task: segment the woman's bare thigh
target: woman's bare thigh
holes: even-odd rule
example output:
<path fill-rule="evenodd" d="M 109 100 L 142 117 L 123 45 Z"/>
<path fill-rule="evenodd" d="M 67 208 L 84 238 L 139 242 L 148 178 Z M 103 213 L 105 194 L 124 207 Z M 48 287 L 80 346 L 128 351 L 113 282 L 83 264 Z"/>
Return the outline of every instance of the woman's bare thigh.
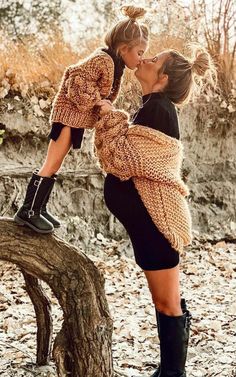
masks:
<path fill-rule="evenodd" d="M 179 264 L 176 267 L 168 269 L 157 270 L 153 271 L 144 271 L 145 275 L 147 279 L 152 298 L 155 305 L 158 310 L 168 315 L 174 315 L 172 316 L 182 315 L 182 312 L 180 304 L 180 297 L 179 274 Z"/>

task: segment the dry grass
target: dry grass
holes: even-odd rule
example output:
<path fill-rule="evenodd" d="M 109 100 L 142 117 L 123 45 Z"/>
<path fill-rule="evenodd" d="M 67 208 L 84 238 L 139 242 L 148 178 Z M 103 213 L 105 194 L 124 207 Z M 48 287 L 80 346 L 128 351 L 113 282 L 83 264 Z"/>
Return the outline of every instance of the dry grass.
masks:
<path fill-rule="evenodd" d="M 69 44 L 64 41 L 61 32 L 57 30 L 49 36 L 46 42 L 39 42 L 36 37 L 26 38 L 20 42 L 13 41 L 0 33 L 0 60 L 2 64 L 0 66 L 0 98 L 4 98 L 7 95 L 18 94 L 24 97 L 35 95 L 39 97 L 50 98 L 54 96 L 60 82 L 65 67 L 78 61 L 88 55 L 95 49 L 102 44 L 102 40 L 91 40 L 86 42 L 83 46 L 83 50 L 78 53 L 74 52 Z M 186 41 L 180 38 L 163 34 L 158 36 L 152 37 L 147 55 L 152 55 L 167 48 L 174 48 L 184 53 L 187 53 Z M 126 72 L 124 89 L 126 94 L 133 91 L 137 93 L 139 86 L 134 82 L 132 73 Z M 225 83 L 225 75 L 227 75 L 227 67 L 225 67 L 225 73 L 219 77 L 223 80 L 222 85 Z"/>
<path fill-rule="evenodd" d="M 103 44 L 101 40 L 95 40 L 87 41 L 81 54 L 75 53 L 70 45 L 64 41 L 61 32 L 57 31 L 48 38 L 47 42 L 39 42 L 36 37 L 26 38 L 20 42 L 13 41 L 0 33 L 0 60 L 2 63 L 0 67 L 0 85 L 8 89 L 9 92 L 18 93 L 24 97 L 28 94 L 45 94 L 50 96 L 50 88 L 56 89 L 59 83 L 66 65 L 74 64 L 81 59 Z M 153 38 L 150 44 L 149 55 L 155 54 L 165 48 L 173 47 L 182 49 L 183 45 L 183 41 L 163 36 Z M 127 73 L 127 78 L 132 81 L 132 73 Z"/>
<path fill-rule="evenodd" d="M 185 48 L 186 42 L 181 38 L 175 37 L 165 34 L 161 34 L 157 36 L 155 36 L 151 39 L 149 48 L 149 52 L 152 56 L 163 50 L 168 49 L 175 49 L 183 53 L 185 52 Z"/>
<path fill-rule="evenodd" d="M 2 47 L 0 50 L 0 59 L 2 63 L 0 67 L 0 81 L 3 81 L 5 77 L 10 84 L 12 92 L 20 92 L 24 96 L 29 92 L 41 90 L 50 86 L 51 87 L 56 88 L 60 80 L 66 66 L 74 63 L 84 57 L 74 52 L 69 44 L 65 43 L 60 33 L 56 33 L 48 38 L 47 42 L 43 42 L 39 43 L 35 37 L 25 39 L 21 42 L 12 41 L 0 34 L 0 44 Z"/>
<path fill-rule="evenodd" d="M 206 0 L 202 0 L 196 7 L 197 14 L 194 15 L 196 16 L 200 14 L 204 22 L 204 31 L 203 33 L 206 45 L 209 52 L 213 58 L 216 64 L 218 72 L 219 86 L 221 93 L 226 99 L 230 97 L 230 93 L 236 78 L 236 66 L 235 59 L 236 55 L 235 28 L 235 0 L 214 0 L 210 3 Z"/>

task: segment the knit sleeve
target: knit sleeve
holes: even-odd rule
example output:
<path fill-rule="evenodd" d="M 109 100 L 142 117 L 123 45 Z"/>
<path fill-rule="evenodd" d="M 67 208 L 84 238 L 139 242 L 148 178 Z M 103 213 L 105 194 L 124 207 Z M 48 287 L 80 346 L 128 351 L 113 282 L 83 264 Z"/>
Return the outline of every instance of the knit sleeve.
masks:
<path fill-rule="evenodd" d="M 81 111 L 87 111 L 91 110 L 98 101 L 102 98 L 103 94 L 111 90 L 112 85 L 114 68 L 112 60 L 109 57 L 107 58 L 99 55 L 90 59 L 84 63 L 74 68 L 72 67 L 69 72 L 68 77 L 65 83 L 66 93 L 67 98 L 71 100 L 79 109 Z"/>
<path fill-rule="evenodd" d="M 188 195 L 188 190 L 181 178 L 182 147 L 180 142 L 164 134 L 163 132 L 150 130 L 141 125 L 130 125 L 127 113 L 117 110 L 109 113 L 101 118 L 95 125 L 95 145 L 100 163 L 105 172 L 110 173 L 118 177 L 122 180 L 127 180 L 131 178 L 139 178 L 148 179 L 161 182 L 168 186 L 174 187 L 184 196 Z"/>
<path fill-rule="evenodd" d="M 107 173 L 111 173 L 117 176 L 122 180 L 126 180 L 132 177 L 142 174 L 142 160 L 139 152 L 129 136 L 129 129 L 130 125 L 128 115 L 122 111 L 116 110 L 102 117 L 100 121 L 95 126 L 96 130 L 95 137 L 95 144 L 99 160 L 102 167 Z"/>

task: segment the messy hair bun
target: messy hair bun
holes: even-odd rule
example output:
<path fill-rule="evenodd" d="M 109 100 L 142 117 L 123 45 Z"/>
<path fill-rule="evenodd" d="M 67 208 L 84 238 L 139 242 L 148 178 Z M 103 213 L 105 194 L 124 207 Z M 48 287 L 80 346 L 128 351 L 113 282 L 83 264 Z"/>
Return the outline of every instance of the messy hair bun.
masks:
<path fill-rule="evenodd" d="M 193 49 L 193 54 L 192 52 L 193 57 L 191 61 L 192 65 L 192 69 L 193 73 L 198 74 L 196 75 L 202 76 L 204 77 L 206 72 L 212 68 L 212 61 L 210 55 L 205 49 L 199 47 L 195 47 L 197 48 Z"/>
<path fill-rule="evenodd" d="M 135 21 L 137 19 L 141 18 L 146 14 L 146 10 L 145 9 L 141 7 L 137 7 L 130 5 L 125 5 L 121 7 L 121 12 L 126 16 L 132 20 Z"/>
<path fill-rule="evenodd" d="M 164 90 L 166 94 L 174 104 L 181 104 L 186 103 L 190 100 L 191 96 L 196 97 L 205 89 L 208 87 L 215 88 L 217 81 L 217 73 L 216 68 L 210 55 L 205 48 L 194 44 L 189 45 L 191 53 L 191 58 L 186 57 L 176 50 L 167 50 L 168 57 L 161 68 L 161 73 L 164 73 L 168 75 L 168 83 Z"/>
<path fill-rule="evenodd" d="M 105 36 L 105 43 L 109 48 L 117 53 L 119 52 L 119 46 L 124 43 L 128 46 L 132 47 L 142 42 L 143 41 L 147 43 L 148 42 L 149 32 L 147 25 L 143 24 L 144 23 L 139 23 L 138 19 L 143 17 L 147 11 L 143 8 L 129 5 L 125 5 L 120 8 L 122 12 L 126 17 L 116 23 L 108 32 Z"/>

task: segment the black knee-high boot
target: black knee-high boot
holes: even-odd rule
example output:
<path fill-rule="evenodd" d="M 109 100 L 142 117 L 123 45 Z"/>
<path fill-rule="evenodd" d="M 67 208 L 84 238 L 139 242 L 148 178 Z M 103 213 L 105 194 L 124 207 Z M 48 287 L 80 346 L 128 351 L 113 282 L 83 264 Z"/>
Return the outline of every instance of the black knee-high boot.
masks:
<path fill-rule="evenodd" d="M 189 337 L 191 314 L 188 310 L 185 299 L 181 298 L 181 307 L 183 312 L 183 316 L 175 317 L 170 317 L 156 311 L 157 325 L 158 333 L 160 341 L 161 355 L 161 363 L 158 368 L 155 372 L 151 377 L 186 377 L 185 367 Z M 172 334 L 167 332 L 165 337 L 165 326 L 162 325 L 162 331 L 161 328 L 161 323 L 165 324 L 168 328 L 168 319 L 174 319 L 176 318 L 180 320 L 175 322 L 176 324 L 176 334 L 179 335 L 179 339 L 175 341 L 170 348 L 168 352 L 168 340 L 163 341 L 163 336 L 165 340 L 172 336 L 175 340 L 175 333 Z M 162 319 L 160 324 L 160 314 L 164 318 L 166 318 L 166 322 Z M 174 358 L 171 354 L 171 350 L 173 355 L 176 355 L 175 363 L 173 362 Z M 179 345 L 181 347 L 175 352 L 175 346 L 178 348 Z M 173 321 L 169 323 L 174 327 L 175 325 Z M 185 326 L 182 326 L 183 322 L 185 322 Z M 170 355 L 166 358 L 165 354 Z M 182 324 L 181 326 L 181 317 L 182 319 Z"/>
<path fill-rule="evenodd" d="M 53 224 L 54 228 L 59 228 L 61 224 L 60 223 L 47 209 L 47 204 L 53 188 L 54 184 L 56 180 L 57 176 L 55 173 L 51 178 L 53 179 L 53 182 L 46 197 L 45 198 L 44 202 L 41 209 L 41 213 L 49 222 Z"/>
<path fill-rule="evenodd" d="M 52 223 L 45 218 L 41 215 L 41 209 L 45 199 L 54 182 L 54 179 L 49 177 L 43 177 L 39 176 L 36 172 L 34 172 L 28 185 L 24 201 L 22 206 L 17 212 L 14 217 L 14 221 L 21 225 L 26 225 L 34 230 L 39 233 L 48 233 L 52 232 L 54 228 Z"/>

